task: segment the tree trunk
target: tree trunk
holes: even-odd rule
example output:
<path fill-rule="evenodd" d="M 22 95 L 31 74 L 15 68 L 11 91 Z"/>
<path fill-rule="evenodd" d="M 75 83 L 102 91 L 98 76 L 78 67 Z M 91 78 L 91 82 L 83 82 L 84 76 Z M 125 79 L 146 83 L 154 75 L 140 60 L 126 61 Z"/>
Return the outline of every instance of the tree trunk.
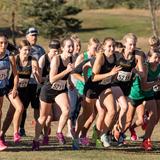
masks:
<path fill-rule="evenodd" d="M 12 11 L 12 17 L 11 24 L 12 38 L 13 44 L 16 45 L 15 32 L 15 13 L 16 12 Z"/>
<path fill-rule="evenodd" d="M 155 11 L 156 13 L 155 8 L 155 0 L 148 0 L 148 4 L 151 16 L 151 20 L 153 33 L 154 36 L 158 37 L 158 31 L 157 26 L 156 15 Z"/>

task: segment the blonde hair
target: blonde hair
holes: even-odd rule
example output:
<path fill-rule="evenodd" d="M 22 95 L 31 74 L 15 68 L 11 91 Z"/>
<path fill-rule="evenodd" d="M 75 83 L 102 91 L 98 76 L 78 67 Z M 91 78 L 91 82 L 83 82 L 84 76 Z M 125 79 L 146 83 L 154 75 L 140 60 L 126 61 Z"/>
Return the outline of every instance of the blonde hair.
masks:
<path fill-rule="evenodd" d="M 148 41 L 150 46 L 158 45 L 160 40 L 159 39 L 159 38 L 155 36 L 151 36 L 149 39 L 149 41 Z"/>
<path fill-rule="evenodd" d="M 88 45 L 92 45 L 94 43 L 99 44 L 100 42 L 98 39 L 98 38 L 93 37 L 89 39 Z"/>
<path fill-rule="evenodd" d="M 137 36 L 133 33 L 127 33 L 123 38 L 123 42 L 126 42 L 128 38 L 129 39 L 132 39 L 137 42 Z"/>
<path fill-rule="evenodd" d="M 72 40 L 77 42 L 80 43 L 80 39 L 77 34 L 72 34 L 70 37 Z"/>

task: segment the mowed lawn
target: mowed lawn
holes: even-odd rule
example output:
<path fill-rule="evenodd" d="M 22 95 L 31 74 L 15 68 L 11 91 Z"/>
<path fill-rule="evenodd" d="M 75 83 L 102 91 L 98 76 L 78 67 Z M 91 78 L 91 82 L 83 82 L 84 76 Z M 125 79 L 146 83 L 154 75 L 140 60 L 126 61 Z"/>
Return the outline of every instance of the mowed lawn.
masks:
<path fill-rule="evenodd" d="M 27 137 L 22 138 L 21 143 L 17 145 L 13 143 L 12 137 L 13 131 L 13 126 L 10 127 L 7 133 L 7 141 L 9 146 L 7 150 L 0 153 L 0 160 L 26 160 L 24 159 L 33 160 L 106 160 L 104 159 L 113 160 L 156 160 L 160 159 L 160 125 L 158 124 L 155 129 L 153 135 L 154 146 L 154 150 L 150 152 L 146 152 L 140 148 L 141 141 L 135 142 L 134 143 L 127 141 L 128 145 L 121 147 L 112 147 L 108 149 L 95 149 L 93 144 L 87 147 L 83 147 L 78 151 L 73 151 L 71 147 L 71 140 L 67 138 L 67 144 L 64 146 L 59 145 L 55 137 L 55 134 L 57 126 L 57 122 L 52 123 L 51 142 L 50 140 L 49 146 L 42 146 L 40 152 L 32 152 L 31 147 L 32 141 L 34 134 L 33 111 L 29 107 L 28 114 L 26 123 L 26 127 Z M 102 40 L 107 36 L 111 36 L 118 40 L 119 40 L 128 32 L 134 32 L 139 37 L 138 46 L 147 51 L 148 49 L 148 36 L 152 35 L 151 24 L 149 15 L 148 11 L 144 10 L 135 10 L 117 9 L 112 10 L 96 10 L 84 11 L 75 17 L 83 20 L 82 29 L 77 33 L 80 37 L 82 41 L 82 50 L 84 50 L 88 41 L 90 37 L 96 37 Z M 49 40 L 40 37 L 38 42 L 42 45 L 47 49 L 47 44 Z M 8 103 L 6 99 L 3 108 L 3 120 L 8 107 Z M 138 135 L 143 135 L 143 131 L 139 127 L 137 130 Z M 9 25 L 2 21 L 3 25 L 7 27 Z M 90 138 L 92 133 L 90 129 L 89 136 Z M 66 127 L 63 133 L 67 132 Z M 126 134 L 129 136 L 129 133 Z"/>

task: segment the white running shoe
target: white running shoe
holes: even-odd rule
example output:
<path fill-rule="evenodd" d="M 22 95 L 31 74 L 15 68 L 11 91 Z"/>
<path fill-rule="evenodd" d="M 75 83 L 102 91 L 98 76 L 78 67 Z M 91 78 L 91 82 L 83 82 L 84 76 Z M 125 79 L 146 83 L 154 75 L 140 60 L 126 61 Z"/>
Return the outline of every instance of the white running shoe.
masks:
<path fill-rule="evenodd" d="M 106 134 L 102 134 L 101 139 L 101 143 L 102 141 L 103 145 L 105 148 L 110 147 L 109 139 L 107 135 Z"/>

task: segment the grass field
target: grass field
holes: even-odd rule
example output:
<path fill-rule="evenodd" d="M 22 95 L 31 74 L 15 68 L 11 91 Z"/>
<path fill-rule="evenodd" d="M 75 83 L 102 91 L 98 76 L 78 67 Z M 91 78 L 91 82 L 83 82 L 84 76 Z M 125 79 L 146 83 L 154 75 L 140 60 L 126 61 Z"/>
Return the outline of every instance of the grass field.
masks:
<path fill-rule="evenodd" d="M 75 17 L 83 21 L 82 26 L 82 28 L 77 33 L 80 37 L 82 41 L 82 49 L 84 50 L 86 47 L 86 43 L 88 42 L 89 38 L 94 37 L 92 36 L 99 38 L 100 40 L 104 40 L 102 39 L 107 36 L 111 36 L 118 40 L 121 40 L 124 35 L 129 32 L 131 32 L 135 33 L 138 37 L 139 38 L 138 42 L 138 46 L 145 50 L 146 52 L 148 49 L 148 37 L 152 35 L 151 22 L 151 20 L 150 15 L 148 10 L 135 10 L 137 9 L 130 10 L 122 8 L 123 9 L 111 9 L 105 10 L 101 9 L 97 10 L 84 10 Z M 0 27 L 0 31 L 3 30 L 7 29 L 9 27 L 10 17 L 8 13 L 5 13 L 0 11 L 1 15 L 3 15 L 0 19 L 1 22 Z M 39 43 L 42 44 L 47 50 L 47 47 L 49 40 L 41 37 L 39 39 Z M 17 15 L 16 23 L 17 22 L 23 20 L 20 15 Z M 157 19 L 159 19 L 160 14 L 158 11 L 157 15 L 158 15 Z M 20 39 L 18 38 L 17 42 Z M 160 26 L 160 21 L 159 23 L 158 23 Z"/>
<path fill-rule="evenodd" d="M 67 145 L 63 146 L 58 145 L 58 144 L 54 136 L 55 136 L 56 129 L 57 123 L 53 123 L 52 126 L 51 142 L 50 142 L 49 146 L 45 146 L 41 147 L 41 151 L 37 152 L 31 152 L 31 145 L 34 133 L 34 126 L 32 123 L 33 118 L 32 111 L 29 107 L 27 121 L 26 123 L 27 137 L 23 138 L 21 143 L 18 145 L 14 145 L 12 138 L 13 126 L 11 126 L 7 133 L 7 140 L 10 147 L 5 151 L 0 153 L 0 160 L 23 160 L 27 159 L 32 160 L 106 160 L 104 159 L 113 160 L 156 160 L 160 159 L 160 134 L 159 136 L 160 125 L 158 124 L 155 129 L 153 135 L 154 145 L 155 149 L 151 152 L 147 152 L 143 151 L 140 147 L 141 142 L 132 143 L 128 141 L 129 145 L 122 147 L 112 147 L 109 149 L 101 149 L 99 150 L 95 149 L 93 145 L 82 149 L 78 151 L 72 151 L 71 146 L 70 140 L 67 140 Z M 80 13 L 77 17 L 84 21 L 83 22 L 82 28 L 77 34 L 81 37 L 83 48 L 82 46 L 83 51 L 89 38 L 93 36 L 97 37 L 101 40 L 107 36 L 112 36 L 116 39 L 120 40 L 126 32 L 132 32 L 136 33 L 139 38 L 138 46 L 142 48 L 146 51 L 148 50 L 148 37 L 152 34 L 149 13 L 145 10 L 135 10 L 117 9 L 112 10 L 96 10 L 84 11 Z M 47 48 L 48 41 L 40 36 L 39 41 L 40 44 Z M 8 23 L 4 21 L 2 17 L 1 18 L 0 31 L 3 28 L 8 27 Z M 5 103 L 3 107 L 3 119 L 7 109 L 8 103 L 5 99 Z M 136 129 L 141 136 L 143 133 L 141 129 Z M 88 135 L 91 136 L 91 130 Z"/>

